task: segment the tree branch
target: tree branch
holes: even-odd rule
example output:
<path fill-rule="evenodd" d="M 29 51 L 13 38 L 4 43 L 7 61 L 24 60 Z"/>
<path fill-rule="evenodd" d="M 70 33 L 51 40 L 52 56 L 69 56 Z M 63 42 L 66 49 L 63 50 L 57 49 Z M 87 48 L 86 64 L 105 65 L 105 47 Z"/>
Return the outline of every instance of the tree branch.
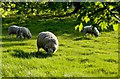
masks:
<path fill-rule="evenodd" d="M 120 5 L 117 6 L 110 10 L 112 11 L 117 10 L 119 13 L 120 15 L 120 10 L 119 12 L 120 8 Z"/>
<path fill-rule="evenodd" d="M 105 10 L 105 8 L 99 8 L 99 9 L 90 14 L 88 14 L 88 18 L 89 17 L 92 15 L 96 14 L 97 13 Z"/>
<path fill-rule="evenodd" d="M 120 17 L 114 13 L 111 13 L 113 12 L 109 10 L 106 5 L 102 2 L 103 5 L 110 13 L 112 15 L 116 18 L 119 23 L 120 23 Z"/>
<path fill-rule="evenodd" d="M 70 13 L 67 13 L 67 15 L 69 15 L 74 14 L 78 12 L 82 6 L 81 7 L 80 2 L 73 2 L 73 3 L 75 7 L 74 11 Z"/>

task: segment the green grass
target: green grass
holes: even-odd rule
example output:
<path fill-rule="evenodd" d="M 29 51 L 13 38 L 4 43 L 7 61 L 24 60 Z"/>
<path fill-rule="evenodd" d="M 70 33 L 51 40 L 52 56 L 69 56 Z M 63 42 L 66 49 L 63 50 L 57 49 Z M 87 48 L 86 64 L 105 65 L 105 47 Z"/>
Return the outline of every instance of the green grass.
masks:
<path fill-rule="evenodd" d="M 2 40 L 2 76 L 5 77 L 114 77 L 118 76 L 118 32 L 112 32 L 114 31 L 108 32 L 102 32 L 100 33 L 100 37 L 97 38 L 93 36 L 88 35 L 88 37 L 83 37 L 82 33 L 78 32 L 74 30 L 74 27 L 76 23 L 75 20 L 78 18 L 74 16 L 68 17 L 48 17 L 46 18 L 38 16 L 39 17 L 34 17 L 26 19 L 21 22 L 20 20 L 13 17 L 3 19 L 3 24 L 2 33 L 3 31 Z M 38 33 L 43 31 L 50 31 L 54 33 L 57 37 L 59 41 L 59 46 L 58 51 L 51 56 L 47 55 L 47 54 L 42 48 L 41 53 L 42 54 L 36 55 L 37 50 L 36 41 Z M 19 25 L 28 27 L 31 31 L 33 35 L 33 38 L 29 40 L 25 39 L 26 40 L 16 40 L 14 35 L 12 39 L 8 39 L 7 36 L 7 28 L 13 24 L 17 24 Z"/>

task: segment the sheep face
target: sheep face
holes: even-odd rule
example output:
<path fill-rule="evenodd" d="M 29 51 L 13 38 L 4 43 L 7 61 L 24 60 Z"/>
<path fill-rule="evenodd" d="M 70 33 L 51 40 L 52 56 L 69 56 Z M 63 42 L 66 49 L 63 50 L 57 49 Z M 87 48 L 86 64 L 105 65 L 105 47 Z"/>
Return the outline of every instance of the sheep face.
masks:
<path fill-rule="evenodd" d="M 99 32 L 96 27 L 94 27 L 93 32 L 93 33 L 97 38 L 99 36 Z"/>
<path fill-rule="evenodd" d="M 32 36 L 30 32 L 27 36 L 28 39 L 32 38 Z"/>
<path fill-rule="evenodd" d="M 17 36 L 21 38 L 24 37 L 24 39 L 27 38 L 29 39 L 32 38 L 32 34 L 30 33 L 29 29 L 25 27 L 22 27 L 18 29 Z"/>
<path fill-rule="evenodd" d="M 44 49 L 47 53 L 51 55 L 55 52 L 56 52 L 58 46 L 56 46 L 58 45 L 54 43 L 56 42 L 50 42 L 45 45 L 45 49 Z"/>

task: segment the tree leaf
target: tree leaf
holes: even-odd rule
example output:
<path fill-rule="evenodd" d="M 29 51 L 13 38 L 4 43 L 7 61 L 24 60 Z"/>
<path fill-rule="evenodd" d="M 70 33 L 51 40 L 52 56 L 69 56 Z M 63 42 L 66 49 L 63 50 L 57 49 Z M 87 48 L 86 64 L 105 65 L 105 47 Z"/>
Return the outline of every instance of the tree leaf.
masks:
<path fill-rule="evenodd" d="M 102 27 L 101 28 L 102 30 L 107 29 L 108 24 L 106 24 L 108 23 L 104 21 L 102 22 L 98 25 Z"/>
<path fill-rule="evenodd" d="M 83 27 L 83 25 L 81 21 L 80 25 L 76 25 L 75 28 L 75 30 L 79 29 L 79 33 L 82 29 Z"/>
<path fill-rule="evenodd" d="M 91 20 L 87 17 L 89 16 L 85 16 L 84 19 L 84 20 L 86 23 Z"/>
<path fill-rule="evenodd" d="M 119 30 L 118 29 L 119 24 L 113 24 L 113 30 L 115 31 Z"/>
<path fill-rule="evenodd" d="M 79 28 L 79 32 L 82 30 L 83 26 L 82 22 L 81 21 Z"/>
<path fill-rule="evenodd" d="M 79 25 L 76 25 L 75 28 L 76 31 L 79 27 Z"/>

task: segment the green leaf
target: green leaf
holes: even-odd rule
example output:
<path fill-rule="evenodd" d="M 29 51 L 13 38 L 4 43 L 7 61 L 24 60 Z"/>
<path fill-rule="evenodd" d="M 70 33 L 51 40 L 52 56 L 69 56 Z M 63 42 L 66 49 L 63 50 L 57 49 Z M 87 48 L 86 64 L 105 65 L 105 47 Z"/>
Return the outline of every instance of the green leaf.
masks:
<path fill-rule="evenodd" d="M 81 20 L 84 21 L 84 17 L 81 17 Z"/>
<path fill-rule="evenodd" d="M 13 7 L 17 6 L 15 4 L 11 4 L 12 8 Z"/>
<path fill-rule="evenodd" d="M 83 25 L 81 21 L 80 25 L 76 25 L 75 28 L 75 30 L 79 29 L 79 33 L 82 29 L 83 27 Z"/>
<path fill-rule="evenodd" d="M 115 31 L 119 30 L 118 29 L 119 24 L 113 24 L 113 30 Z"/>
<path fill-rule="evenodd" d="M 95 5 L 101 7 L 101 8 L 104 7 L 101 2 L 96 2 Z"/>
<path fill-rule="evenodd" d="M 87 15 L 86 17 L 85 15 L 84 19 L 87 24 L 88 20 L 89 22 L 90 20 Z"/>
<path fill-rule="evenodd" d="M 114 6 L 110 5 L 109 8 L 110 10 L 114 8 Z"/>
<path fill-rule="evenodd" d="M 83 26 L 82 22 L 81 21 L 79 28 L 79 32 L 82 30 Z"/>
<path fill-rule="evenodd" d="M 33 14 L 34 15 L 36 15 L 35 11 Z"/>
<path fill-rule="evenodd" d="M 75 28 L 76 31 L 79 27 L 79 25 L 76 25 Z"/>
<path fill-rule="evenodd" d="M 102 22 L 98 25 L 101 26 L 102 31 L 103 29 L 107 29 L 108 24 L 106 23 L 108 22 L 103 21 L 105 22 Z"/>
<path fill-rule="evenodd" d="M 10 11 L 12 9 L 7 9 L 7 11 Z"/>

